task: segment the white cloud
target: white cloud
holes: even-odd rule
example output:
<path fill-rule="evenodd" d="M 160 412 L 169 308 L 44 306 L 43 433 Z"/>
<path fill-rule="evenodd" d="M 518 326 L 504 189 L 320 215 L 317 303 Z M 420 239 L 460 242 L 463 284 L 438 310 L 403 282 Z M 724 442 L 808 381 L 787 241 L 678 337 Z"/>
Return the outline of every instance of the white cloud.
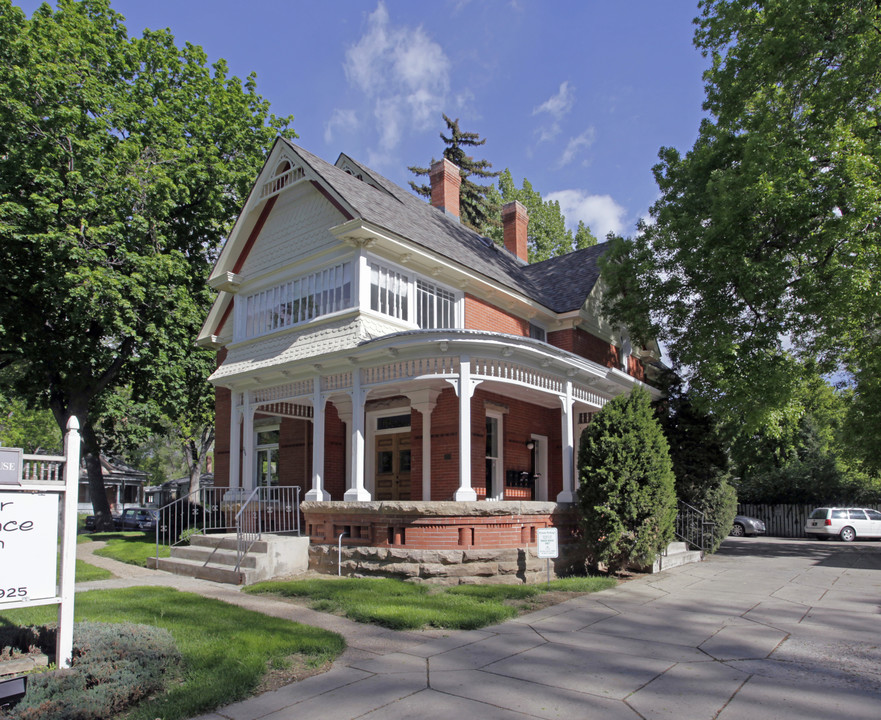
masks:
<path fill-rule="evenodd" d="M 550 98 L 542 104 L 534 109 L 533 115 L 545 112 L 550 114 L 556 118 L 561 118 L 570 111 L 574 103 L 574 89 L 570 89 L 568 81 L 564 81 L 560 86 L 558 93 Z"/>
<path fill-rule="evenodd" d="M 357 129 L 359 123 L 356 112 L 353 110 L 336 109 L 330 119 L 325 126 L 324 138 L 326 143 L 331 144 L 337 132 L 351 132 Z"/>
<path fill-rule="evenodd" d="M 533 115 L 548 114 L 553 118 L 550 124 L 539 129 L 539 142 L 550 140 L 561 132 L 561 121 L 571 110 L 574 104 L 574 88 L 571 88 L 568 81 L 564 81 L 560 86 L 558 92 L 533 110 Z"/>
<path fill-rule="evenodd" d="M 561 210 L 566 217 L 567 225 L 574 231 L 577 227 L 579 221 L 583 221 L 588 225 L 595 236 L 602 241 L 609 232 L 620 234 L 624 231 L 626 210 L 615 202 L 610 195 L 591 195 L 579 190 L 570 189 L 551 193 L 544 197 L 544 201 L 555 201 L 559 202 Z"/>
<path fill-rule="evenodd" d="M 573 161 L 579 151 L 589 148 L 594 143 L 596 135 L 595 128 L 589 126 L 586 130 L 576 137 L 570 139 L 557 164 L 558 167 L 564 167 Z"/>
<path fill-rule="evenodd" d="M 450 62 L 440 45 L 432 40 L 421 27 L 414 28 L 392 25 L 386 6 L 381 0 L 369 17 L 367 30 L 357 43 L 347 50 L 344 69 L 350 84 L 361 91 L 372 104 L 372 115 L 376 120 L 382 151 L 392 150 L 399 143 L 403 132 L 410 127 L 424 129 L 435 123 L 442 111 L 450 86 Z"/>

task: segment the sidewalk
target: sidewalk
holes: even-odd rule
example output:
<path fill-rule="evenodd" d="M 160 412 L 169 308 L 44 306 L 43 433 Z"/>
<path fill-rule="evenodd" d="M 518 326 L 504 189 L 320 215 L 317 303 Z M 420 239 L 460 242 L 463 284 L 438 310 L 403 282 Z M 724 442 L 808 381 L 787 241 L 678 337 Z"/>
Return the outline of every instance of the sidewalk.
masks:
<path fill-rule="evenodd" d="M 881 546 L 877 543 L 824 543 L 796 540 L 730 539 L 707 561 L 631 581 L 611 590 L 575 599 L 484 630 L 444 634 L 396 633 L 370 628 L 287 604 L 242 594 L 235 588 L 179 578 L 160 582 L 340 632 L 353 646 L 329 671 L 202 716 L 199 720 L 311 719 L 480 717 L 485 718 L 631 718 L 750 718 L 878 720 L 881 703 L 881 607 Z M 139 571 L 136 577 L 87 585 L 144 584 Z"/>

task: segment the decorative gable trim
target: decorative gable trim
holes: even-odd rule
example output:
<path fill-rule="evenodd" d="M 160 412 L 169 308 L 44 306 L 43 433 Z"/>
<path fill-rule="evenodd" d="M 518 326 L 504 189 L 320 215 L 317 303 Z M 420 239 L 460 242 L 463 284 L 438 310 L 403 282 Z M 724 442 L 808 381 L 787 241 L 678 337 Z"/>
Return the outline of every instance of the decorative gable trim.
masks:
<path fill-rule="evenodd" d="M 260 215 L 245 244 L 235 263 L 232 271 L 235 275 L 240 273 L 248 256 L 254 245 L 277 199 L 277 194 L 271 196 L 261 211 Z"/>

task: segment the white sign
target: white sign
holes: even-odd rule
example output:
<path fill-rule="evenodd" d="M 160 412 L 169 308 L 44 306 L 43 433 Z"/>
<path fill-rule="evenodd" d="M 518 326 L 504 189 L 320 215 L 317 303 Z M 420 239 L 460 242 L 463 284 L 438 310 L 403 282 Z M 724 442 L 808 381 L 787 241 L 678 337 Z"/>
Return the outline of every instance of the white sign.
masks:
<path fill-rule="evenodd" d="M 20 485 L 22 470 L 22 450 L 18 448 L 0 448 L 0 485 Z"/>
<path fill-rule="evenodd" d="M 58 534 L 59 524 L 59 497 L 57 493 L 34 494 L 17 491 L 0 492 L 0 604 L 57 597 Z"/>
<path fill-rule="evenodd" d="M 557 528 L 541 528 L 536 530 L 538 558 L 558 558 L 558 533 Z"/>

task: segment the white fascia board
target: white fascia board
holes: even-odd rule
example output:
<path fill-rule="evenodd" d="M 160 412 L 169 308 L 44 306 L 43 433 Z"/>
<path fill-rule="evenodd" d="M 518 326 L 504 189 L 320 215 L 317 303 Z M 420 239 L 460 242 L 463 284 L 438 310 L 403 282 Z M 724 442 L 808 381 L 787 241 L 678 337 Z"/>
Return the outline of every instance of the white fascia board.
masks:
<path fill-rule="evenodd" d="M 234 262 L 231 257 L 237 244 L 236 240 L 243 233 L 243 227 L 250 219 L 252 228 L 257 218 L 250 218 L 251 213 L 259 198 L 258 188 L 262 187 L 262 178 L 273 157 L 278 155 L 277 151 L 282 140 L 279 136 L 275 141 L 253 183 L 246 199 L 238 215 L 209 276 L 209 284 L 232 269 Z"/>
<path fill-rule="evenodd" d="M 304 179 L 288 186 L 283 193 L 305 181 L 315 181 L 350 215 L 357 215 L 355 211 L 296 150 L 294 146 L 282 138 L 277 138 L 253 184 L 241 211 L 238 216 L 209 277 L 209 284 L 217 280 L 232 269 L 243 241 L 250 235 L 259 217 L 259 211 L 269 198 L 261 198 L 260 192 L 265 182 L 269 180 L 268 175 L 281 159 L 282 154 L 290 156 L 304 170 Z"/>
<path fill-rule="evenodd" d="M 447 284 L 513 311 L 521 311 L 529 320 L 541 315 L 550 324 L 558 315 L 545 306 L 510 288 L 446 257 L 432 252 L 422 246 L 384 228 L 359 218 L 355 218 L 330 229 L 331 233 L 344 242 L 375 251 L 383 251 L 390 261 L 413 268 L 430 277 L 435 277 Z"/>
<path fill-rule="evenodd" d="M 196 343 L 201 346 L 213 346 L 216 340 L 222 341 L 227 336 L 231 336 L 229 329 L 220 336 L 214 334 L 217 325 L 223 316 L 232 301 L 232 297 L 229 293 L 221 292 L 215 299 L 205 321 L 204 322 L 196 339 Z"/>

